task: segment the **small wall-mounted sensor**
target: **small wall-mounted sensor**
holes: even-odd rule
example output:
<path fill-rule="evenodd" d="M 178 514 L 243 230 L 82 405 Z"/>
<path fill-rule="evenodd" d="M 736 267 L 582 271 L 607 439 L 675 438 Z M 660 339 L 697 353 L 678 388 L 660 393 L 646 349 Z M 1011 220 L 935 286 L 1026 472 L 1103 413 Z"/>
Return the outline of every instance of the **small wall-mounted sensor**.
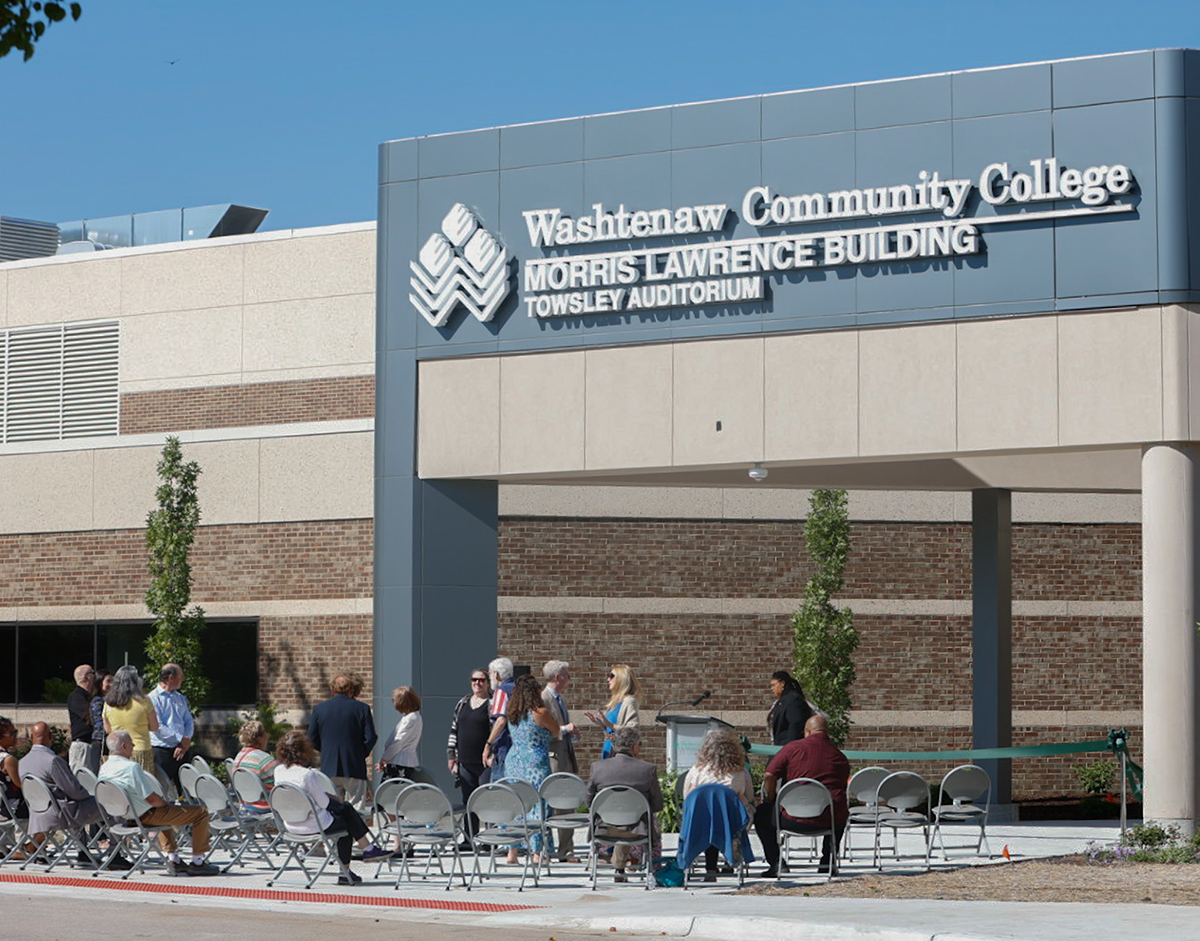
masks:
<path fill-rule="evenodd" d="M 768 477 L 769 473 L 768 469 L 762 467 L 761 463 L 756 462 L 748 471 L 748 476 L 757 483 L 764 481 Z"/>
<path fill-rule="evenodd" d="M 719 433 L 722 429 L 722 423 L 719 419 L 715 424 L 715 430 Z"/>

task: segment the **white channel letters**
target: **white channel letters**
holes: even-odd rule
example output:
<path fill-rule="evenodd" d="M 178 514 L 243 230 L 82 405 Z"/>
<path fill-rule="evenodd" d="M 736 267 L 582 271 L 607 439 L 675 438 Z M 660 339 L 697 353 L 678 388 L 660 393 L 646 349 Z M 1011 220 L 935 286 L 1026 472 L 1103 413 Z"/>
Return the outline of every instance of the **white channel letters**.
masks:
<path fill-rule="evenodd" d="M 975 178 L 945 178 L 937 171 L 921 170 L 913 180 L 893 185 L 790 194 L 759 184 L 746 190 L 738 208 L 742 219 L 765 234 L 735 239 L 722 236 L 733 210 L 724 203 L 648 209 L 592 204 L 591 212 L 574 217 L 559 208 L 530 209 L 522 213 L 531 247 L 556 254 L 523 262 L 523 303 L 528 316 L 541 319 L 764 301 L 770 274 L 841 266 L 872 265 L 974 255 L 984 250 L 980 228 L 1055 219 L 1097 217 L 1134 211 L 1134 204 L 1118 199 L 1132 192 L 1136 183 L 1129 167 L 1119 164 L 1072 168 L 1049 156 L 1020 165 L 1002 161 L 986 164 Z M 508 292 L 508 254 L 461 203 L 455 206 L 413 264 L 413 303 L 433 326 L 443 325 L 459 302 L 483 322 L 491 318 Z M 971 213 L 971 207 L 998 207 L 994 214 Z M 626 243 L 604 250 L 605 243 Z"/>
<path fill-rule="evenodd" d="M 921 170 L 914 181 L 894 185 L 797 194 L 777 194 L 768 185 L 748 188 L 739 207 L 742 219 L 760 229 L 833 223 L 832 228 L 738 239 L 720 239 L 730 208 L 721 204 L 650 210 L 609 209 L 597 203 L 591 214 L 573 218 L 556 207 L 523 212 L 531 245 L 539 249 L 698 234 L 717 237 L 704 243 L 655 245 L 598 253 L 583 253 L 526 261 L 523 271 L 524 303 L 529 317 L 548 318 L 672 307 L 751 302 L 765 299 L 766 276 L 774 272 L 973 255 L 983 250 L 979 228 L 994 225 L 1132 211 L 1133 205 L 1112 200 L 1132 191 L 1134 179 L 1129 167 L 1100 165 L 1079 169 L 1061 166 L 1056 157 L 1031 160 L 1025 168 L 998 161 L 984 167 L 976 179 L 945 179 L 936 171 Z M 986 205 L 1023 208 L 1021 212 L 966 216 L 974 192 Z M 1026 205 L 1067 200 L 1083 205 L 1029 212 Z M 910 217 L 931 214 L 932 220 L 886 222 L 888 216 Z M 866 226 L 845 226 L 851 220 L 865 220 Z"/>

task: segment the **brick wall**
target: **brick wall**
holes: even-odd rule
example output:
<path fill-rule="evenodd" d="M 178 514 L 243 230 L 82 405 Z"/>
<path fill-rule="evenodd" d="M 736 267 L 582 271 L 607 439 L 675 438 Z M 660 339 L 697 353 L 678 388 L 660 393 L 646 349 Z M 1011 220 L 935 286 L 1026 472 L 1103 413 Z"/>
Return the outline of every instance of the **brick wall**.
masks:
<path fill-rule="evenodd" d="M 259 622 L 259 687 L 261 699 L 290 708 L 308 709 L 329 696 L 329 684 L 339 671 L 357 672 L 368 684 L 360 698 L 370 703 L 372 692 L 372 617 L 368 615 L 353 616 L 287 617 L 262 617 Z"/>
<path fill-rule="evenodd" d="M 506 518 L 500 521 L 500 590 L 502 595 L 633 597 L 799 597 L 807 575 L 801 523 L 789 522 L 614 520 Z M 766 675 L 789 665 L 791 639 L 788 615 L 504 613 L 499 618 L 500 652 L 535 668 L 551 657 L 570 660 L 576 677 L 567 697 L 576 715 L 606 699 L 605 671 L 614 662 L 630 662 L 645 683 L 643 729 L 648 757 L 662 763 L 664 734 L 651 720 L 658 705 L 713 689 L 713 708 L 765 716 L 770 701 Z M 256 602 L 371 597 L 373 523 L 368 519 L 201 527 L 193 557 L 196 602 L 244 602 L 250 615 Z M 1140 704 L 1140 620 L 1135 617 L 1021 617 L 1014 620 L 1014 706 L 1021 710 L 1129 709 Z M 970 710 L 970 617 L 860 613 L 856 706 L 868 710 Z M 140 603 L 148 581 L 142 530 L 0 536 L 0 606 Z M 1023 525 L 1014 527 L 1014 593 L 1019 600 L 1138 600 L 1140 588 L 1140 546 L 1137 526 Z M 956 524 L 856 523 L 846 597 L 907 600 L 966 599 L 970 589 L 970 527 Z M 270 615 L 260 617 L 260 696 L 284 708 L 306 708 L 325 697 L 332 671 L 349 668 L 371 679 L 371 616 Z M 958 748 L 970 744 L 967 727 L 879 728 L 858 726 L 847 745 L 859 749 Z M 1016 796 L 1077 791 L 1071 766 L 1098 755 L 1018 761 L 1013 774 Z M 1103 729 L 1040 727 L 1013 730 L 1018 743 L 1102 738 Z M 601 737 L 593 731 L 579 749 L 585 763 L 597 756 Z M 936 761 L 918 769 L 936 778 L 946 770 Z M 762 723 L 741 730 L 762 742 Z"/>
<path fill-rule="evenodd" d="M 370 598 L 372 591 L 372 519 L 207 526 L 199 528 L 191 560 L 194 575 L 193 600 L 198 602 L 289 599 Z M 26 606 L 140 603 L 149 582 L 143 529 L 0 535 L 0 605 Z"/>
<path fill-rule="evenodd" d="M 374 416 L 374 376 L 353 376 L 127 393 L 121 397 L 120 433 L 124 435 L 185 430 L 369 418 Z"/>
<path fill-rule="evenodd" d="M 784 521 L 624 520 L 505 518 L 500 525 L 500 594 L 513 596 L 706 597 L 800 598 L 808 573 L 802 523 Z M 501 652 L 535 668 L 553 656 L 573 663 L 575 679 L 568 698 L 575 709 L 598 707 L 605 699 L 604 673 L 611 662 L 630 662 L 645 684 L 643 731 L 651 760 L 663 761 L 664 735 L 649 723 L 658 704 L 712 689 L 714 709 L 766 712 L 770 701 L 764 680 L 771 670 L 789 666 L 791 638 L 788 616 L 522 613 L 504 612 L 499 622 Z M 1014 617 L 1013 697 L 1015 710 L 1111 710 L 1137 708 L 1141 698 L 1141 625 L 1138 617 Z M 971 617 L 859 613 L 855 619 L 862 641 L 856 660 L 855 706 L 865 710 L 970 710 L 971 700 Z M 1138 601 L 1140 597 L 1140 528 L 1135 525 L 1014 525 L 1013 572 L 1016 601 Z M 971 594 L 971 528 L 963 524 L 855 523 L 845 599 L 968 600 Z M 869 728 L 855 727 L 847 747 L 865 750 L 969 748 L 971 733 L 967 727 Z M 1021 760 L 1014 764 L 1015 797 L 1078 792 L 1071 766 L 1101 756 L 1066 756 Z M 1014 745 L 1103 738 L 1104 728 L 1040 727 L 1014 729 Z M 948 769 L 947 763 L 927 762 L 917 768 L 937 781 Z M 583 760 L 593 759 L 600 737 L 592 734 L 579 750 Z M 757 741 L 765 740 L 761 726 L 741 730 Z"/>
<path fill-rule="evenodd" d="M 633 597 L 801 597 L 809 571 L 801 521 L 632 520 L 505 518 L 500 527 L 500 593 L 506 595 Z M 1119 524 L 1089 525 L 1022 524 L 1014 526 L 1013 566 L 1014 598 L 1021 600 L 1140 600 L 1140 526 Z M 971 528 L 962 524 L 855 522 L 843 598 L 969 599 L 971 589 Z"/>

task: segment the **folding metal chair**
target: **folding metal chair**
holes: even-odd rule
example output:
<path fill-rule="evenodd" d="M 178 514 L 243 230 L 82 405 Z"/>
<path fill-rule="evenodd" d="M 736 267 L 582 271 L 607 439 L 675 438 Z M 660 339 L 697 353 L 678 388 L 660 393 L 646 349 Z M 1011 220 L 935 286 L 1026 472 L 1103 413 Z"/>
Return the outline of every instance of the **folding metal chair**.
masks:
<path fill-rule="evenodd" d="M 653 825 L 648 799 L 641 792 L 629 787 L 613 786 L 601 790 L 593 799 L 589 812 L 591 831 L 590 845 L 592 891 L 597 889 L 597 865 L 600 846 L 644 846 L 645 889 L 654 888 L 653 861 Z M 637 834 L 635 828 L 644 823 L 646 830 L 645 835 Z M 619 835 L 611 830 L 618 830 L 633 834 L 628 836 Z"/>
<path fill-rule="evenodd" d="M 470 838 L 475 855 L 467 890 L 471 889 L 477 876 L 481 879 L 496 876 L 495 856 L 496 850 L 514 848 L 525 842 L 527 846 L 534 831 L 529 827 L 524 800 L 510 787 L 500 783 L 489 783 L 474 790 L 467 802 L 467 814 L 476 814 L 480 826 Z M 526 853 L 518 891 L 522 890 L 530 871 L 531 854 Z M 481 870 L 479 852 L 480 848 L 488 850 L 489 866 L 486 876 Z M 532 876 L 535 887 L 538 882 L 538 867 L 533 867 Z"/>
<path fill-rule="evenodd" d="M 376 846 L 385 847 L 388 836 L 396 836 L 394 824 L 394 810 L 395 800 L 400 791 L 414 783 L 407 778 L 398 777 L 385 779 L 375 788 L 373 801 L 372 836 Z M 390 856 L 379 859 L 375 874 L 377 878 L 385 865 L 390 869 L 397 860 Z"/>
<path fill-rule="evenodd" d="M 0 865 L 13 859 L 26 843 L 28 839 L 23 825 L 20 820 L 9 815 L 1 800 L 0 803 Z"/>
<path fill-rule="evenodd" d="M 152 852 L 166 869 L 168 860 L 157 839 L 158 834 L 172 828 L 164 825 L 147 825 L 142 823 L 134 811 L 130 798 L 122 788 L 111 781 L 101 780 L 97 782 L 96 797 L 111 844 L 109 852 L 93 875 L 95 877 L 108 870 L 108 866 L 124 847 L 132 863 L 131 868 L 122 873 L 121 879 L 128 879 L 133 872 L 144 872 L 146 860 Z"/>
<path fill-rule="evenodd" d="M 781 859 L 785 858 L 788 841 L 799 838 L 806 839 L 828 836 L 831 842 L 830 864 L 827 881 L 837 874 L 838 848 L 836 844 L 836 821 L 832 796 L 824 784 L 811 778 L 796 778 L 785 783 L 778 792 L 774 807 L 774 818 Z M 800 834 L 785 829 L 781 826 L 783 813 L 792 818 L 820 819 L 824 813 L 828 813 L 829 825 L 825 828 Z M 777 880 L 782 867 L 778 867 L 776 874 Z"/>
<path fill-rule="evenodd" d="M 942 780 L 937 804 L 933 809 L 933 834 L 937 836 L 941 845 L 944 859 L 949 859 L 942 829 L 943 823 L 974 824 L 979 826 L 979 837 L 974 848 L 977 855 L 986 844 L 988 857 L 992 855 L 986 835 L 986 824 L 990 806 L 991 780 L 986 770 L 976 765 L 969 764 L 953 768 Z"/>
<path fill-rule="evenodd" d="M 212 775 L 212 770 L 209 761 L 198 755 L 191 759 L 190 764 L 198 774 L 205 774 Z"/>
<path fill-rule="evenodd" d="M 412 878 L 409 850 L 420 846 L 430 851 L 422 878 L 428 879 L 433 861 L 437 858 L 440 875 L 443 871 L 441 864 L 441 854 L 448 846 L 452 854 L 451 866 L 446 885 L 447 891 L 451 888 L 456 867 L 465 886 L 467 879 L 461 865 L 453 807 L 445 794 L 434 785 L 414 783 L 396 792 L 393 807 L 396 831 L 399 835 L 401 854 L 401 869 L 394 888 L 398 889 L 402 880 Z"/>
<path fill-rule="evenodd" d="M 203 772 L 199 770 L 197 766 L 191 763 L 182 763 L 179 768 L 179 776 L 181 792 L 180 796 L 187 803 L 194 804 L 199 802 L 195 789 L 196 781 Z"/>
<path fill-rule="evenodd" d="M 96 774 L 86 767 L 80 767 L 76 773 L 76 777 L 80 784 L 91 796 L 95 796 L 95 790 L 98 779 Z"/>
<path fill-rule="evenodd" d="M 546 857 L 550 845 L 544 825 L 545 814 L 541 805 L 541 799 L 538 789 L 528 782 L 522 779 L 513 777 L 505 777 L 496 782 L 509 787 L 520 797 L 525 808 L 526 821 L 534 825 L 535 830 L 540 836 L 543 849 L 541 856 Z M 532 852 L 531 846 L 528 852 Z"/>
<path fill-rule="evenodd" d="M 218 850 L 223 849 L 231 854 L 231 860 L 222 868 L 227 871 L 240 862 L 247 851 L 253 848 L 269 866 L 273 865 L 262 846 L 258 843 L 259 833 L 264 821 L 261 815 L 241 811 L 239 807 L 230 801 L 228 789 L 213 775 L 199 775 L 194 786 L 197 798 L 209 813 L 209 828 L 214 837 L 206 859 L 210 859 Z M 236 846 L 229 846 L 229 840 L 236 837 Z"/>
<path fill-rule="evenodd" d="M 72 852 L 84 854 L 94 864 L 98 863 L 91 853 L 87 839 L 80 828 L 63 827 L 50 831 L 41 831 L 43 839 L 20 867 L 22 871 L 41 859 L 48 873 L 59 863 L 67 860 L 73 863 L 71 856 Z M 22 779 L 22 792 L 32 817 L 34 813 L 53 813 L 57 819 L 66 821 L 67 817 L 55 796 L 41 779 L 26 774 Z M 28 835 L 32 838 L 39 832 L 28 828 Z M 56 834 L 63 834 L 61 840 Z"/>
<path fill-rule="evenodd" d="M 538 790 L 544 809 L 542 828 L 545 833 L 553 833 L 557 831 L 573 831 L 587 828 L 590 816 L 585 812 L 578 812 L 578 808 L 586 805 L 586 784 L 579 776 L 566 772 L 557 772 L 545 778 Z M 543 851 L 542 858 L 546 873 L 550 873 L 550 863 L 553 853 Z"/>
<path fill-rule="evenodd" d="M 267 794 L 260 778 L 255 772 L 245 768 L 238 768 L 233 772 L 232 783 L 236 798 L 240 803 L 240 811 L 248 816 L 259 819 L 256 831 L 262 837 L 271 837 L 265 849 L 266 853 L 274 852 L 282 840 L 276 829 L 275 819 L 267 802 Z"/>
<path fill-rule="evenodd" d="M 288 854 L 274 875 L 267 883 L 268 887 L 278 884 L 304 885 L 309 890 L 337 853 L 337 841 L 348 834 L 343 828 L 325 832 L 319 827 L 318 809 L 311 795 L 305 789 L 289 784 L 277 784 L 270 793 L 269 803 L 276 820 L 282 842 L 290 847 Z M 306 853 L 317 845 L 321 845 L 325 852 L 315 873 L 310 874 L 304 860 Z M 307 882 L 282 882 L 281 877 L 293 859 L 307 878 Z M 317 828 L 315 833 L 293 832 L 288 825 L 295 826 L 311 825 Z"/>
<path fill-rule="evenodd" d="M 747 835 L 752 819 L 737 793 L 725 784 L 711 783 L 694 788 L 683 802 L 677 860 L 684 873 L 684 889 L 688 888 L 694 863 L 709 846 L 723 847 L 727 838 L 733 847 L 733 858 L 726 859 L 737 874 L 739 888 L 744 884 L 751 855 Z M 697 814 L 698 807 L 703 809 Z"/>
<path fill-rule="evenodd" d="M 930 802 L 929 783 L 918 773 L 900 770 L 889 775 L 880 783 L 878 794 L 879 804 L 888 811 L 879 815 L 876 820 L 874 848 L 874 866 L 881 869 L 880 835 L 884 827 L 893 829 L 895 840 L 894 857 L 899 860 L 898 833 L 900 829 L 922 829 L 925 842 L 925 861 L 926 869 L 930 868 L 930 853 L 931 849 L 930 830 L 931 818 L 929 814 L 915 809 L 923 806 L 928 809 Z"/>
<path fill-rule="evenodd" d="M 874 832 L 877 816 L 888 811 L 880 806 L 877 794 L 879 785 L 891 772 L 887 769 L 877 765 L 860 770 L 852 775 L 847 786 L 847 797 L 849 801 L 860 801 L 856 804 L 851 804 L 842 847 L 843 856 L 848 861 L 852 861 L 853 857 L 851 842 L 853 828 L 868 829 Z"/>

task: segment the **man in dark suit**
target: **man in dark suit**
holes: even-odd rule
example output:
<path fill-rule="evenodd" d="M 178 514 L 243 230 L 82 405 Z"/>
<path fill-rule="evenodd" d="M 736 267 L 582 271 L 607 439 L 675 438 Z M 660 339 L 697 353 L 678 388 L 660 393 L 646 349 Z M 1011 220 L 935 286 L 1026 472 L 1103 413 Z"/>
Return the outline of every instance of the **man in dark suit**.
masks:
<path fill-rule="evenodd" d="M 350 675 L 339 674 L 330 686 L 334 696 L 314 707 L 307 735 L 320 753 L 320 768 L 331 780 L 338 791 L 338 797 L 363 813 L 367 808 L 367 761 L 378 738 L 369 705 L 354 698 L 362 688 Z"/>
<path fill-rule="evenodd" d="M 597 793 L 607 787 L 624 786 L 642 792 L 647 798 L 651 812 L 650 821 L 656 853 L 660 840 L 657 827 L 657 814 L 664 806 L 656 767 L 651 763 L 640 759 L 640 732 L 634 727 L 617 728 L 613 735 L 613 755 L 593 763 L 587 787 L 587 799 L 589 807 Z M 625 868 L 629 858 L 631 848 L 627 845 L 614 846 L 612 861 L 618 872 L 617 881 L 623 881 Z M 608 834 L 628 837 L 636 832 L 609 828 Z M 644 826 L 637 829 L 637 833 L 645 833 Z"/>

